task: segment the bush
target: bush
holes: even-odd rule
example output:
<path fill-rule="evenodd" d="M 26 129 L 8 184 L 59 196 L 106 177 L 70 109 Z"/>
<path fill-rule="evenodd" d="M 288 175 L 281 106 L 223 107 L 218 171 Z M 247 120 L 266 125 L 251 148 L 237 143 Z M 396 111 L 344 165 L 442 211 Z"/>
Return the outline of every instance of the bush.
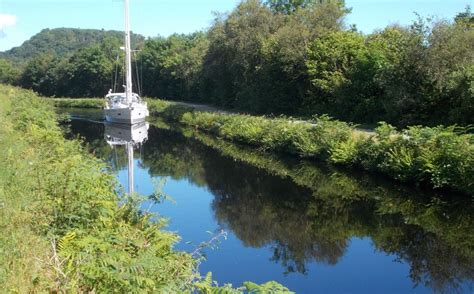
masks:
<path fill-rule="evenodd" d="M 69 98 L 55 98 L 50 100 L 54 101 L 53 102 L 54 106 L 64 108 L 97 108 L 102 109 L 105 105 L 105 99 L 103 98 L 81 98 L 77 99 Z M 49 100 L 51 99 L 46 99 Z"/>

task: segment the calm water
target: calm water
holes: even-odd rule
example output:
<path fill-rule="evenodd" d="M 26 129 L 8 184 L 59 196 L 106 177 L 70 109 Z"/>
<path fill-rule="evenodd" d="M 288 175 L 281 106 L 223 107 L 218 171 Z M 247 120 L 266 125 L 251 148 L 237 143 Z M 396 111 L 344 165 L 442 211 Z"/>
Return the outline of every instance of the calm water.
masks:
<path fill-rule="evenodd" d="M 471 200 L 462 197 L 434 195 L 396 186 L 363 174 L 352 174 L 306 161 L 284 159 L 242 148 L 190 130 L 177 130 L 161 123 L 149 126 L 147 142 L 136 148 L 134 157 L 135 191 L 143 195 L 150 195 L 165 181 L 162 191 L 174 200 L 151 206 L 151 210 L 169 219 L 169 230 L 177 232 L 182 238 L 177 249 L 193 252 L 200 243 L 216 238 L 221 242 L 212 242 L 213 246 L 204 250 L 207 259 L 200 265 L 201 274 L 212 272 L 215 280 L 240 286 L 246 280 L 261 283 L 274 279 L 298 293 L 392 293 L 473 292 L 474 258 L 473 206 Z M 98 122 L 102 114 L 92 111 L 80 115 L 93 121 L 73 120 L 69 123 L 72 134 L 84 137 L 92 152 L 106 161 L 127 190 L 127 154 L 123 146 L 109 147 L 104 139 L 104 125 Z M 149 201 L 143 205 L 145 210 L 154 203 Z M 227 238 L 218 233 L 225 230 Z"/>

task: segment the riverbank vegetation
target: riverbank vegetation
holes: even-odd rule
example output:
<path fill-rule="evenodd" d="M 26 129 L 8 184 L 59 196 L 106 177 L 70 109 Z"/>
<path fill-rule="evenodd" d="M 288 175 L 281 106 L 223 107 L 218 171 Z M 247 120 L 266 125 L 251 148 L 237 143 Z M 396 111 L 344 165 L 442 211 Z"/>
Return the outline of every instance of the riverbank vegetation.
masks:
<path fill-rule="evenodd" d="M 74 99 L 66 98 L 56 98 L 51 100 L 55 107 L 64 108 L 90 108 L 101 109 L 104 107 L 105 103 L 105 99 L 103 98 L 78 98 Z"/>
<path fill-rule="evenodd" d="M 474 38 L 473 15 L 469 7 L 451 20 L 427 20 L 414 16 L 414 22 L 408 26 L 392 25 L 368 34 L 358 32 L 356 26 L 346 23 L 344 19 L 351 12 L 342 1 L 274 1 L 244 0 L 231 13 L 218 15 L 208 30 L 192 34 L 153 38 L 136 43 L 141 51 L 136 57 L 137 77 L 143 77 L 143 83 L 137 83 L 137 90 L 143 90 L 143 95 L 171 100 L 183 100 L 208 103 L 252 113 L 300 116 L 327 115 L 343 120 L 358 123 L 375 123 L 385 121 L 396 126 L 453 124 L 466 125 L 474 123 L 474 91 L 473 87 L 474 67 Z M 61 48 L 72 48 L 60 53 L 42 48 L 35 54 L 17 54 L 21 47 L 2 55 L 0 82 L 8 82 L 32 89 L 46 96 L 67 97 L 101 97 L 118 82 L 114 78 L 115 70 L 121 67 L 122 60 L 117 60 L 118 39 L 104 37 L 92 40 L 90 45 L 61 43 Z"/>
<path fill-rule="evenodd" d="M 117 185 L 113 175 L 107 173 L 105 164 L 86 152 L 78 140 L 65 140 L 56 120 L 52 105 L 28 91 L 6 86 L 0 86 L 0 166 L 0 204 L 2 233 L 0 239 L 0 284 L 7 290 L 13 292 L 125 292 L 129 293 L 148 292 L 203 292 L 215 290 L 226 290 L 238 293 L 246 289 L 289 291 L 273 281 L 259 286 L 248 282 L 243 288 L 233 289 L 228 285 L 217 289 L 209 278 L 201 279 L 196 269 L 198 261 L 189 254 L 173 250 L 173 245 L 180 239 L 177 235 L 163 230 L 166 221 L 139 209 L 142 199 L 138 196 L 127 196 L 117 193 Z"/>
<path fill-rule="evenodd" d="M 0 283 L 13 292 L 58 291 L 106 291 L 135 292 L 139 289 L 157 290 L 185 289 L 190 287 L 194 276 L 195 261 L 189 254 L 172 251 L 173 244 L 178 240 L 178 236 L 163 231 L 164 221 L 150 222 L 150 216 L 139 211 L 137 202 L 128 200 L 115 194 L 116 183 L 112 175 L 103 172 L 105 165 L 85 152 L 78 141 L 66 141 L 56 122 L 54 112 L 50 106 L 30 92 L 2 86 L 0 94 L 2 128 L 1 133 L 1 199 L 2 221 Z"/>
<path fill-rule="evenodd" d="M 414 126 L 398 131 L 391 125 L 383 123 L 373 132 L 366 132 L 357 129 L 352 125 L 325 116 L 317 117 L 309 121 L 297 121 L 287 118 L 273 118 L 245 115 L 194 111 L 190 108 L 163 101 L 150 105 L 152 113 L 213 134 L 223 139 L 255 146 L 261 151 L 268 151 L 295 154 L 301 157 L 310 157 L 324 160 L 330 163 L 358 168 L 373 172 L 382 173 L 395 180 L 428 186 L 432 188 L 451 188 L 474 196 L 474 135 L 464 128 L 458 127 L 428 127 Z"/>

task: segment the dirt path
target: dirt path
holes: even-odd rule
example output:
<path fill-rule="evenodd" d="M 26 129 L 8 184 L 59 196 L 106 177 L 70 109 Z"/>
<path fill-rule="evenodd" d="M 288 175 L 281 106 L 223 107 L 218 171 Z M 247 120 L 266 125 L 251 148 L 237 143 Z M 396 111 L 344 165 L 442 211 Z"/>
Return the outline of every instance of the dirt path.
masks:
<path fill-rule="evenodd" d="M 235 112 L 224 110 L 217 107 L 212 106 L 204 104 L 191 103 L 180 101 L 171 101 L 176 104 L 190 107 L 195 109 L 195 110 L 207 112 L 212 112 L 226 114 L 231 114 L 235 113 Z M 355 131 L 361 133 L 368 135 L 372 135 L 375 134 L 374 130 L 369 129 L 365 128 L 357 128 L 356 126 Z M 305 120 L 296 119 L 291 122 L 296 123 L 301 124 L 299 123 L 309 124 L 313 126 L 316 126 L 316 124 L 310 122 Z"/>
<path fill-rule="evenodd" d="M 204 104 L 191 103 L 179 101 L 170 101 L 176 104 L 185 106 L 193 108 L 199 111 L 210 112 L 214 112 L 218 113 L 229 114 L 234 113 L 232 112 L 226 111 L 213 106 L 211 106 Z"/>

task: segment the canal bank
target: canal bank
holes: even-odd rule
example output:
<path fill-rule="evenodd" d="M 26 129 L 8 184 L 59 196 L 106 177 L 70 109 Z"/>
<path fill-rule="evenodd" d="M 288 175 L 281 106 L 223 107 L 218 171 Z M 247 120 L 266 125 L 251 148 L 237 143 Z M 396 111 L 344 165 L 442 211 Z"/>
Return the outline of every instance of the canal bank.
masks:
<path fill-rule="evenodd" d="M 179 239 L 177 235 L 163 231 L 164 221 L 149 222 L 150 216 L 139 211 L 137 202 L 129 201 L 116 193 L 116 180 L 109 174 L 104 172 L 105 164 L 86 153 L 77 140 L 65 140 L 56 120 L 53 108 L 31 92 L 11 87 L 1 86 L 1 148 L 1 197 L 2 223 L 0 283 L 12 291 L 24 292 L 47 291 L 110 291 L 133 292 L 139 289 L 182 289 L 191 288 L 194 275 L 195 260 L 188 254 L 172 250 L 173 244 Z"/>
<path fill-rule="evenodd" d="M 464 128 L 456 126 L 446 127 L 427 127 L 415 126 L 399 131 L 384 122 L 373 133 L 361 132 L 352 125 L 323 116 L 315 117 L 313 121 L 307 122 L 295 121 L 290 118 L 271 118 L 247 115 L 200 111 L 191 107 L 156 99 L 149 99 L 148 102 L 151 115 L 182 124 L 214 135 L 228 141 L 252 146 L 260 151 L 286 153 L 297 157 L 314 158 L 333 164 L 367 171 L 385 176 L 399 182 L 432 189 L 457 191 L 470 196 L 474 195 L 474 135 Z M 55 105 L 63 107 L 75 107 L 81 104 L 73 99 L 55 99 Z M 81 99 L 86 106 L 100 106 L 100 99 Z"/>

